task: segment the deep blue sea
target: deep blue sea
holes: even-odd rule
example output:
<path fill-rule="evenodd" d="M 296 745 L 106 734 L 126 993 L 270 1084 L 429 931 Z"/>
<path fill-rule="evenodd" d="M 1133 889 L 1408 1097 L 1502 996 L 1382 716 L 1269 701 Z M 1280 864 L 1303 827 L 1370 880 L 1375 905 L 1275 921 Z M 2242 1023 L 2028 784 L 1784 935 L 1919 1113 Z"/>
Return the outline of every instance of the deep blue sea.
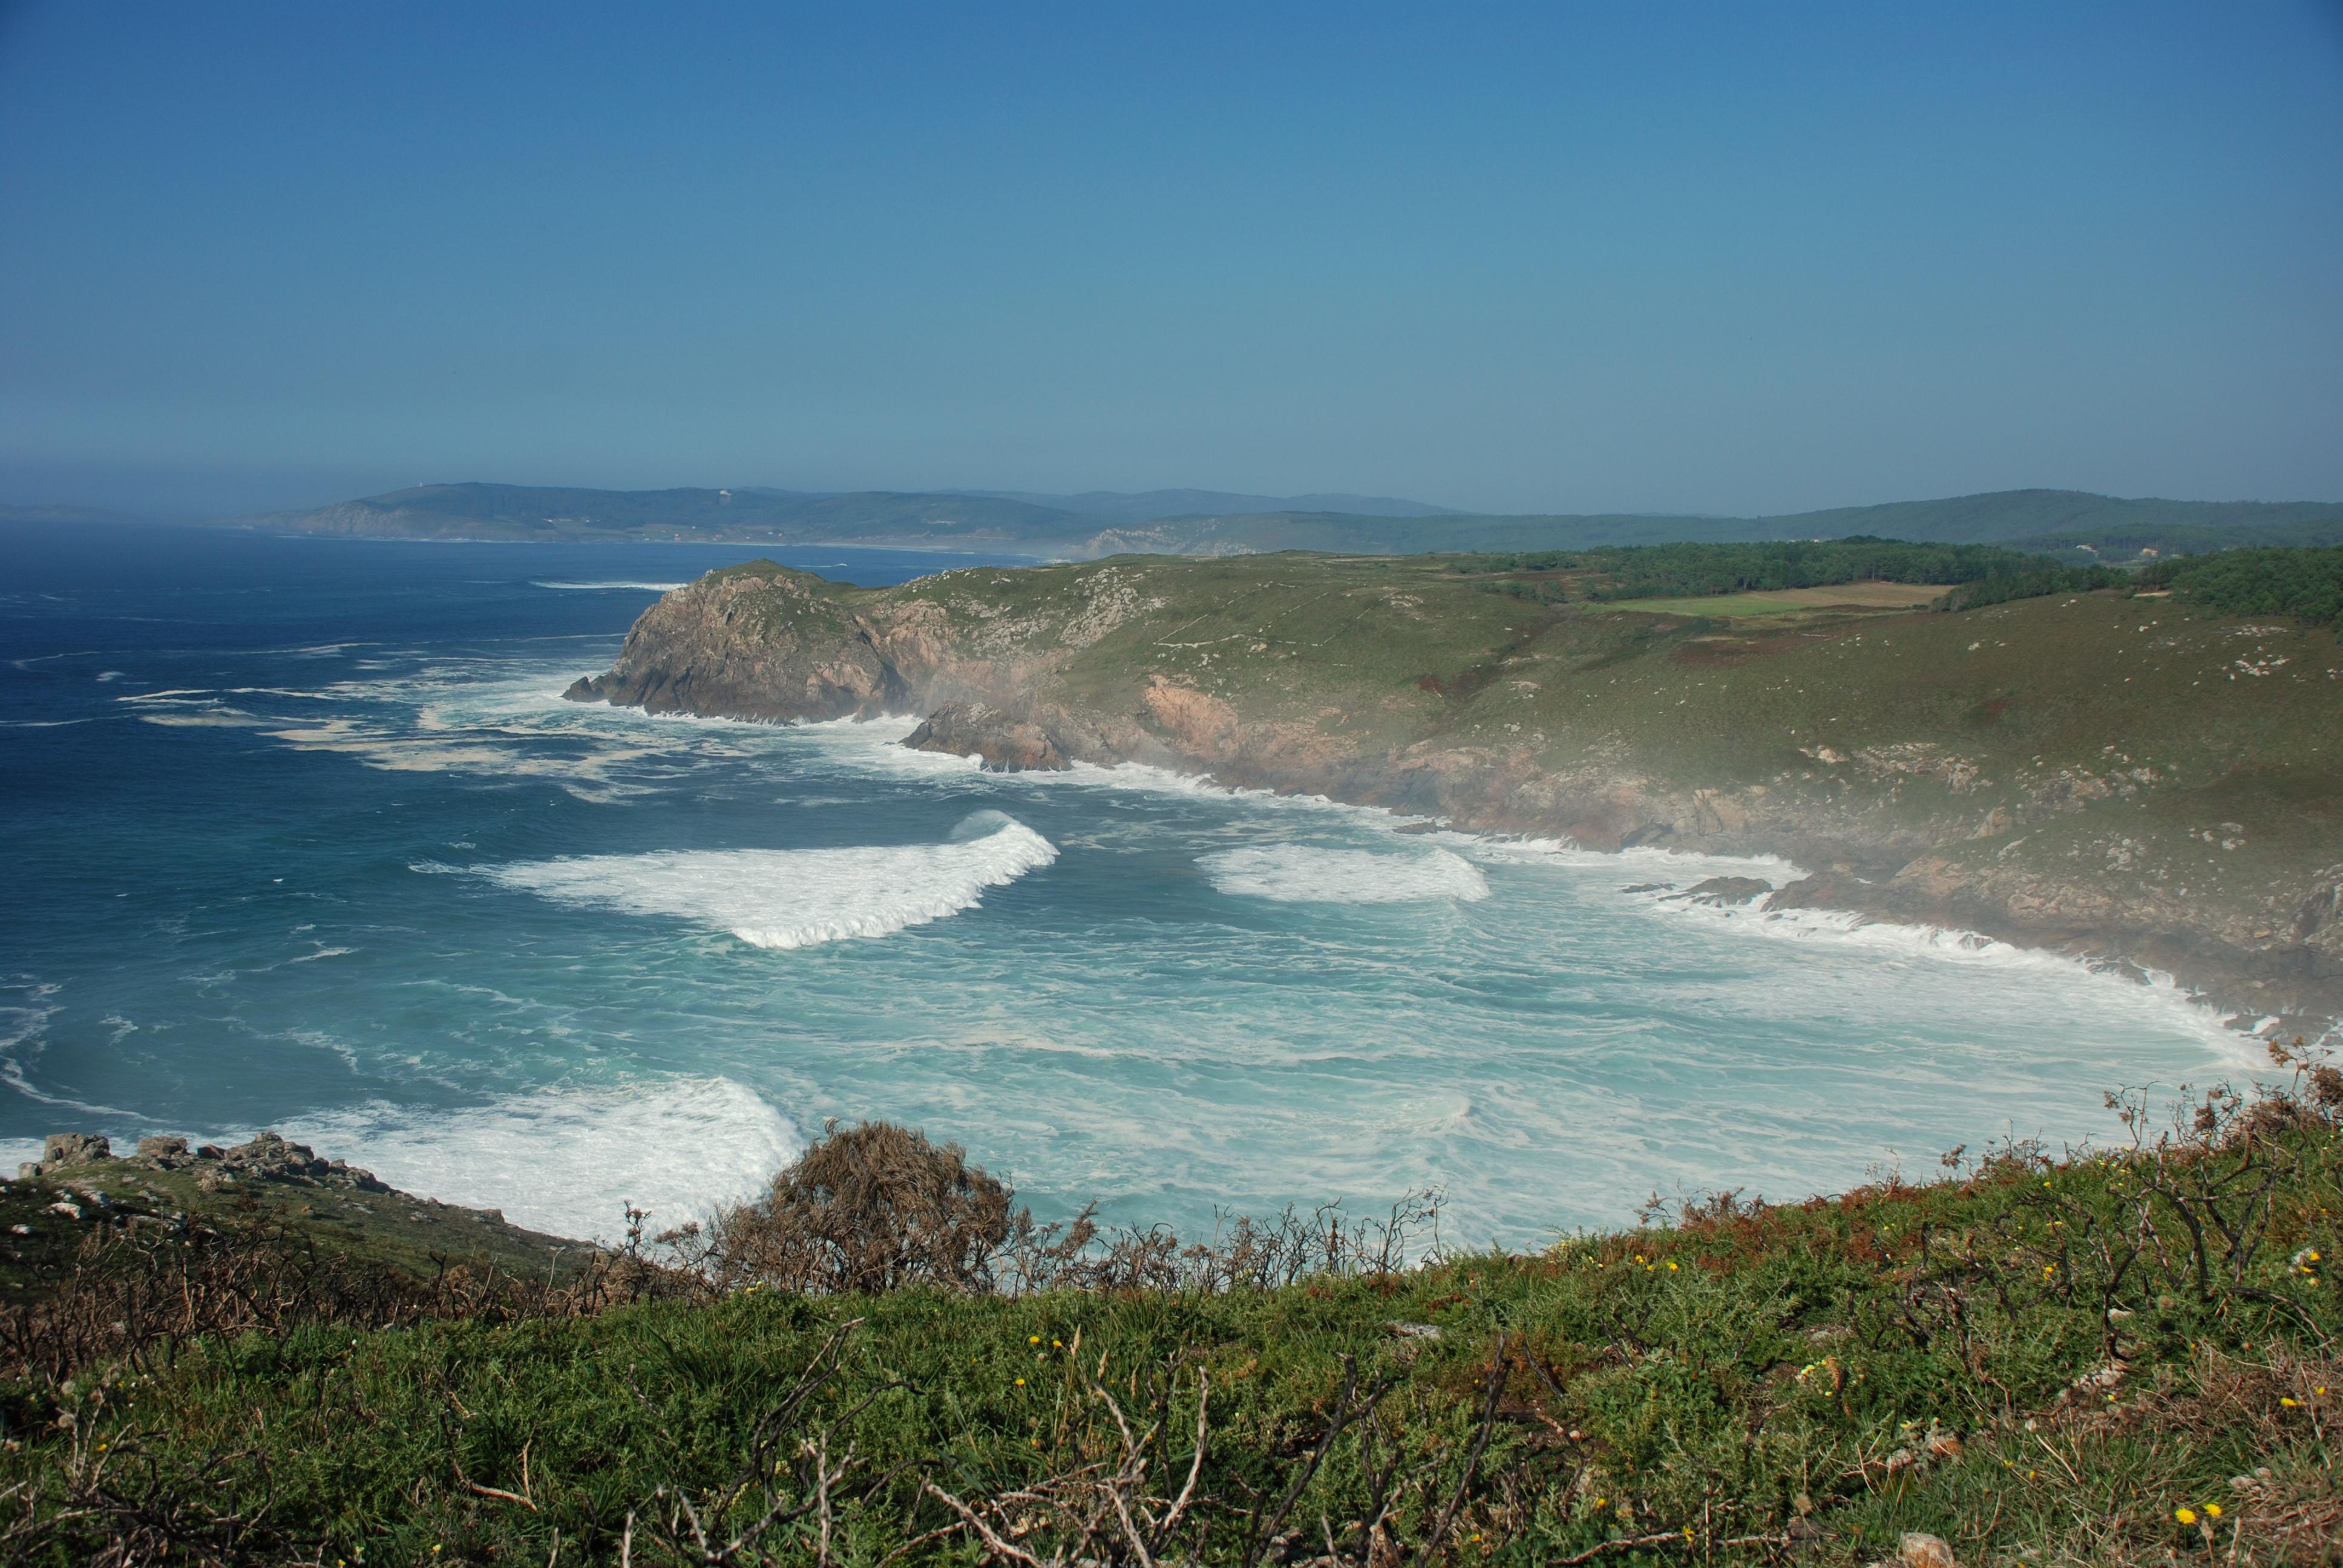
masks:
<path fill-rule="evenodd" d="M 2233 1074 L 2247 1043 L 2169 990 L 1951 934 L 1690 907 L 1630 886 L 1788 867 L 1489 840 L 1319 801 L 1244 795 L 1140 769 L 1001 777 L 895 745 L 914 719 L 789 728 L 647 717 L 558 700 L 569 679 L 604 668 L 659 589 L 756 552 L 739 547 L 556 547 L 298 540 L 156 528 L 0 531 L 0 1159 L 23 1159 L 49 1131 L 226 1138 L 272 1126 L 406 1186 L 570 1235 L 613 1234 L 627 1200 L 676 1221 L 756 1188 L 827 1118 L 893 1118 L 960 1142 L 1049 1217 L 1096 1198 L 1111 1219 L 1210 1229 L 1214 1214 L 1338 1197 L 1364 1212 L 1413 1186 L 1446 1190 L 1450 1241 L 1529 1244 L 1563 1229 L 1622 1221 L 1645 1194 L 1735 1186 L 1795 1198 L 2002 1136 L 2112 1137 L 2103 1091 Z M 969 564 L 969 558 L 830 548 L 777 553 L 790 564 L 866 584 Z"/>

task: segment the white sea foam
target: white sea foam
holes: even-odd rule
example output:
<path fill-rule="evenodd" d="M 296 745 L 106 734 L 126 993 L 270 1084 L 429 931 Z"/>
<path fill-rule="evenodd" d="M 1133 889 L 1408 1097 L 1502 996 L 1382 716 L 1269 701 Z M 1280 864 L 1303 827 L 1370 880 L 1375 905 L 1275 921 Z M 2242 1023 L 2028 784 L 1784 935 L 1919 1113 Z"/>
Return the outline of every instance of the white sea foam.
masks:
<path fill-rule="evenodd" d="M 494 882 L 561 902 L 687 920 L 727 930 L 758 948 L 793 949 L 857 937 L 880 937 L 976 908 L 985 890 L 1005 885 L 1055 860 L 1058 850 L 1040 834 L 1000 812 L 977 812 L 944 844 L 781 850 L 676 851 L 572 858 L 473 869 Z"/>
<path fill-rule="evenodd" d="M 1386 852 L 1281 844 L 1232 849 L 1199 858 L 1216 890 L 1225 894 L 1293 902 L 1377 903 L 1447 899 L 1476 901 L 1489 897 L 1490 889 L 1481 869 L 1454 853 L 1436 847 L 1422 852 Z"/>
<path fill-rule="evenodd" d="M 530 586 L 545 589 L 587 591 L 630 590 L 661 592 L 674 591 L 689 585 L 683 582 L 533 580 Z"/>
<path fill-rule="evenodd" d="M 376 1102 L 279 1123 L 277 1131 L 367 1170 L 397 1188 L 468 1206 L 499 1207 L 515 1224 L 559 1235 L 611 1241 L 622 1234 L 627 1202 L 649 1211 L 653 1231 L 702 1217 L 716 1206 L 749 1197 L 795 1154 L 801 1142 L 779 1113 L 752 1090 L 727 1077 L 670 1079 L 619 1086 L 515 1095 L 479 1107 L 424 1111 Z"/>
<path fill-rule="evenodd" d="M 1901 963 L 1947 965 L 1998 972 L 2014 980 L 2029 976 L 2061 986 L 2079 984 L 2088 989 L 2097 1007 L 2138 1011 L 2143 1020 L 2168 1027 L 2177 1021 L 2199 1037 L 2229 1069 L 2251 1073 L 2268 1070 L 2268 1055 L 2253 1036 L 2229 1025 L 2222 1014 L 2187 991 L 2168 972 L 2097 966 L 2077 957 L 2005 942 L 1966 929 L 1878 921 L 1852 911 L 1819 908 L 1766 911 L 1758 903 L 1716 905 L 1653 894 L 1644 897 L 1648 910 L 1735 935 L 1863 952 L 1887 967 Z"/>

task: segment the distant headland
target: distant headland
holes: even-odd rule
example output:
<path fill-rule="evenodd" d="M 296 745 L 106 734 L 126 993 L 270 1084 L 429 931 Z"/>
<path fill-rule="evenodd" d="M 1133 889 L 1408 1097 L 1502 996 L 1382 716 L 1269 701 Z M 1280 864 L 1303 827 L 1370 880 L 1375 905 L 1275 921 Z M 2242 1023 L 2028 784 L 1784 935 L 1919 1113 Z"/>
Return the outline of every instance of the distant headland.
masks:
<path fill-rule="evenodd" d="M 1875 536 L 1918 541 L 2002 545 L 2084 564 L 2245 546 L 2314 546 L 2343 543 L 2343 503 L 2126 499 L 2071 490 L 2026 489 L 1762 517 L 1621 514 L 1500 516 L 1465 512 L 1406 499 L 1340 494 L 1275 497 L 1194 489 L 1054 495 L 1025 492 L 927 491 L 799 492 L 762 487 L 621 490 L 465 483 L 426 485 L 315 508 L 228 519 L 230 526 L 285 533 L 349 537 L 528 542 L 724 542 L 774 546 L 830 544 L 983 550 L 1083 560 L 1118 554 L 1232 555 L 1294 549 L 1384 554 L 1555 549 L 1675 542 L 1737 542 Z"/>

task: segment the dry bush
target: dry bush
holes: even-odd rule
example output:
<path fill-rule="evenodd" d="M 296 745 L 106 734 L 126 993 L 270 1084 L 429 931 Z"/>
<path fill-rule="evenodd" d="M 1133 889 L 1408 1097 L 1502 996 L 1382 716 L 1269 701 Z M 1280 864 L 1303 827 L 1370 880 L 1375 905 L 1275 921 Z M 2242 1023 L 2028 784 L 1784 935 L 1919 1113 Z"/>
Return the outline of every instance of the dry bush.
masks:
<path fill-rule="evenodd" d="M 763 1199 L 720 1213 L 702 1236 L 688 1229 L 665 1238 L 704 1268 L 719 1289 L 751 1284 L 809 1292 L 885 1291 L 920 1283 L 974 1292 L 990 1286 L 991 1258 L 1011 1234 L 1011 1189 L 969 1161 L 960 1145 L 930 1143 L 924 1134 L 883 1121 L 830 1131 L 778 1175 Z"/>
<path fill-rule="evenodd" d="M 1404 1193 L 1381 1220 L 1346 1217 L 1338 1203 L 1322 1204 L 1307 1213 L 1291 1205 L 1267 1222 L 1242 1215 L 1225 1216 L 1209 1241 L 1183 1242 L 1169 1226 L 1103 1231 L 1088 1207 L 1066 1224 L 1036 1225 L 1028 1210 L 1017 1210 L 992 1272 L 1004 1288 L 1019 1292 L 1048 1289 L 1220 1292 L 1279 1289 L 1306 1279 L 1386 1275 L 1442 1254 L 1437 1224 L 1444 1199 L 1435 1190 Z"/>
<path fill-rule="evenodd" d="M 878 1121 L 830 1131 L 776 1178 L 764 1198 L 719 1214 L 707 1228 L 687 1227 L 658 1239 L 719 1292 L 750 1285 L 820 1292 L 880 1291 L 923 1284 L 966 1293 L 1139 1290 L 1218 1291 L 1277 1288 L 1304 1278 L 1390 1273 L 1438 1252 L 1439 1193 L 1409 1192 L 1381 1220 L 1348 1220 L 1335 1203 L 1305 1213 L 1290 1206 L 1271 1221 L 1227 1216 L 1210 1241 L 1185 1242 L 1168 1226 L 1110 1231 L 1099 1225 L 1090 1206 L 1067 1221 L 1038 1222 L 1027 1208 L 1012 1208 L 1013 1190 L 968 1161 L 958 1144 L 933 1145 L 919 1131 Z"/>

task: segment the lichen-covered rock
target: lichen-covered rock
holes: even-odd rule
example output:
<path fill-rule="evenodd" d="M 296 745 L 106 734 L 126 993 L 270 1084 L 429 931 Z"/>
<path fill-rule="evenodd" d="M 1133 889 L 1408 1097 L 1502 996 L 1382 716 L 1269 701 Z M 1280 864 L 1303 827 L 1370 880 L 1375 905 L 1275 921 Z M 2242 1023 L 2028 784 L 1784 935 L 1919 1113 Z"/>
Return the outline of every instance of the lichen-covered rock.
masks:
<path fill-rule="evenodd" d="M 65 1171 L 111 1158 L 110 1141 L 104 1136 L 69 1132 L 49 1135 L 45 1139 L 43 1158 L 39 1161 L 19 1163 L 19 1177 L 25 1180 L 54 1175 Z"/>

